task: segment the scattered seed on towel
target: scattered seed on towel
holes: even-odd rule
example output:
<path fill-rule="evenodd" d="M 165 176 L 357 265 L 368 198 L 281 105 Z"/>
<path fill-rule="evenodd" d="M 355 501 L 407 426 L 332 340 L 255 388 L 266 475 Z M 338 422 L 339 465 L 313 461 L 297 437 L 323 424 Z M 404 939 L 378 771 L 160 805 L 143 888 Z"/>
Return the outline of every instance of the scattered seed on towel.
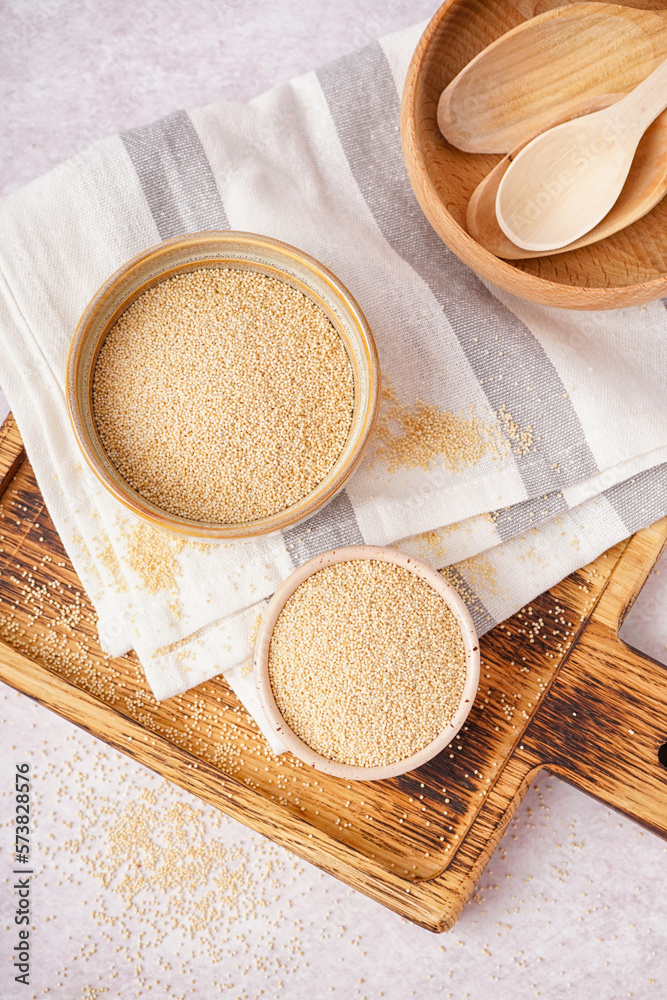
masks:
<path fill-rule="evenodd" d="M 137 574 L 148 591 L 154 594 L 163 589 L 175 591 L 177 587 L 177 579 L 182 573 L 177 557 L 185 546 L 185 540 L 172 535 L 162 530 L 143 523 L 134 523 L 127 541 L 127 559 L 130 566 Z"/>
<path fill-rule="evenodd" d="M 536 450 L 532 426 L 528 425 L 522 430 L 508 409 L 506 404 L 502 403 L 500 409 L 498 416 L 500 422 L 504 433 L 506 437 L 512 444 L 512 449 L 517 455 L 524 456 L 530 452 Z"/>
<path fill-rule="evenodd" d="M 400 401 L 389 381 L 385 379 L 382 392 L 382 403 L 374 436 L 373 455 L 375 459 L 383 461 L 391 474 L 406 468 L 428 469 L 440 461 L 448 471 L 454 471 L 475 465 L 487 454 L 494 458 L 506 453 L 503 440 L 496 425 L 486 423 L 471 410 L 468 414 L 441 410 L 438 406 L 418 400 L 410 408 Z"/>

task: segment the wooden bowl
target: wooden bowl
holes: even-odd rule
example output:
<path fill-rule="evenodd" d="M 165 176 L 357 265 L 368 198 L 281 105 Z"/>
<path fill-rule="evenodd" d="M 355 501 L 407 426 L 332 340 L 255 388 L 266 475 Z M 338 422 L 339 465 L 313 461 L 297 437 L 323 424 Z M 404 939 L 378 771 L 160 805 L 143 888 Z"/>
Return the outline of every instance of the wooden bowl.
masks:
<path fill-rule="evenodd" d="M 325 553 L 308 561 L 292 573 L 277 590 L 269 603 L 256 638 L 254 656 L 255 683 L 262 709 L 271 728 L 286 748 L 302 761 L 327 774 L 348 780 L 379 780 L 396 776 L 417 769 L 445 749 L 461 729 L 472 707 L 479 683 L 480 667 L 479 640 L 467 607 L 457 591 L 432 567 L 395 549 L 376 546 L 345 546 Z M 293 732 L 283 717 L 276 702 L 271 685 L 268 666 L 269 648 L 274 627 L 285 604 L 295 591 L 307 578 L 325 567 L 341 562 L 362 559 L 376 560 L 395 564 L 427 582 L 445 602 L 460 627 L 464 645 L 466 662 L 466 679 L 458 707 L 449 724 L 433 741 L 409 758 L 383 766 L 367 767 L 339 762 L 319 754 Z"/>
<path fill-rule="evenodd" d="M 370 440 L 379 407 L 380 373 L 376 347 L 368 323 L 355 300 L 339 279 L 323 265 L 299 249 L 269 237 L 234 231 L 210 231 L 176 237 L 150 248 L 125 264 L 98 290 L 84 312 L 74 334 L 68 358 L 66 396 L 73 431 L 85 459 L 107 490 L 132 512 L 153 525 L 181 536 L 207 541 L 241 540 L 278 531 L 304 520 L 328 503 L 343 487 L 359 463 Z M 338 332 L 350 358 L 354 381 L 354 402 L 351 427 L 345 446 L 324 479 L 301 500 L 282 510 L 253 521 L 238 523 L 218 523 L 198 521 L 165 511 L 134 490 L 117 471 L 104 450 L 93 416 L 92 390 L 95 364 L 107 333 L 126 309 L 145 291 L 170 277 L 206 267 L 252 270 L 280 280 L 303 292 L 323 310 Z"/>
<path fill-rule="evenodd" d="M 450 146 L 439 131 L 436 118 L 438 100 L 444 88 L 471 59 L 497 38 L 525 20 L 524 14 L 535 8 L 531 0 L 496 0 L 447 0 L 429 23 L 414 54 L 404 88 L 401 125 L 404 158 L 413 190 L 430 224 L 453 252 L 482 278 L 524 299 L 551 306 L 575 309 L 611 309 L 641 304 L 667 295 L 667 197 L 641 219 L 625 229 L 595 244 L 552 256 L 512 261 L 501 260 L 477 243 L 465 230 L 466 209 L 471 194 L 502 156 L 467 153 Z"/>

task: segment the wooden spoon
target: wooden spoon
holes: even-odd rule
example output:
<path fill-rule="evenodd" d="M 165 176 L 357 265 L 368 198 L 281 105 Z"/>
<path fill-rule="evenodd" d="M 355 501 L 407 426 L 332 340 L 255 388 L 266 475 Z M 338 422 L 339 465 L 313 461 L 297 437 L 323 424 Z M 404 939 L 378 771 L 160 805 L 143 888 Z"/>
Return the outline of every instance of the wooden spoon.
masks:
<path fill-rule="evenodd" d="M 443 91 L 438 104 L 438 126 L 447 140 L 465 151 L 482 153 L 511 151 L 554 124 L 554 106 L 560 115 L 574 114 L 583 97 L 598 97 L 609 93 L 611 80 L 615 91 L 627 92 L 632 90 L 667 57 L 667 12 L 630 8 L 608 3 L 575 3 L 532 18 L 503 35 L 471 60 Z"/>
<path fill-rule="evenodd" d="M 477 187 L 470 200 L 467 213 L 467 230 L 479 244 L 497 256 L 506 259 L 521 259 L 544 256 L 550 253 L 560 253 L 596 242 L 607 237 L 638 220 L 650 211 L 667 192 L 667 112 L 663 112 L 648 129 L 640 141 L 625 184 L 615 205 L 600 223 L 577 240 L 555 251 L 532 251 L 519 247 L 508 238 L 498 224 L 495 206 L 497 191 L 501 180 L 518 151 L 505 157 Z M 615 94 L 613 98 L 601 99 L 600 106 L 607 106 L 623 96 Z M 593 107 L 587 111 L 598 110 Z"/>
<path fill-rule="evenodd" d="M 500 181 L 496 199 L 496 214 L 500 227 L 514 243 L 528 250 L 551 251 L 566 246 L 587 233 L 607 215 L 621 193 L 640 139 L 648 127 L 667 106 L 667 59 L 631 93 L 610 107 L 561 124 L 536 137 L 519 152 Z"/>
<path fill-rule="evenodd" d="M 524 12 L 524 16 L 527 17 L 541 14 L 547 11 L 554 10 L 571 4 L 578 0 L 521 0 L 524 4 L 528 2 L 533 6 L 529 13 Z M 660 10 L 665 8 L 664 0 L 606 0 L 606 2 L 611 2 L 622 6 L 654 10 Z"/>

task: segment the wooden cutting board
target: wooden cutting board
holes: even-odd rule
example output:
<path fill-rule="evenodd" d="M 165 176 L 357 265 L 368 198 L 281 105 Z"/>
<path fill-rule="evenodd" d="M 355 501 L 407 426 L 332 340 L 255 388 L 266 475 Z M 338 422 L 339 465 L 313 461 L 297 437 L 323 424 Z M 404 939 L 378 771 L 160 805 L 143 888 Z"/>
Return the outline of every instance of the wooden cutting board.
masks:
<path fill-rule="evenodd" d="M 94 613 L 51 522 L 12 417 L 0 427 L 0 679 L 191 792 L 411 920 L 437 932 L 452 926 L 534 776 L 545 767 L 663 836 L 667 836 L 667 769 L 659 763 L 658 749 L 667 742 L 667 668 L 629 649 L 618 638 L 618 627 L 667 541 L 667 518 L 612 549 L 532 603 L 482 639 L 481 685 L 467 724 L 449 748 L 423 768 L 393 780 L 352 784 L 317 773 L 288 754 L 276 758 L 221 676 L 162 704 L 155 701 L 134 655 L 110 660 L 100 651 Z"/>

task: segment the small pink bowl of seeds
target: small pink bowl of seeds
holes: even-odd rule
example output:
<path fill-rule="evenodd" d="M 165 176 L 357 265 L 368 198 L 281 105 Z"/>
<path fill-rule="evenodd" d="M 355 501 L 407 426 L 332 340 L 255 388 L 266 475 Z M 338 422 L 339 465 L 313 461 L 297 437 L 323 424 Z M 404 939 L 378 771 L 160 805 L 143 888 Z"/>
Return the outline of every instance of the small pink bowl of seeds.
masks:
<path fill-rule="evenodd" d="M 480 662 L 479 643 L 473 622 L 462 598 L 435 569 L 395 549 L 372 546 L 350 546 L 327 552 L 300 566 L 272 596 L 256 639 L 254 661 L 257 692 L 267 721 L 287 750 L 304 762 L 328 774 L 345 779 L 376 780 L 392 777 L 418 768 L 446 748 L 465 723 L 478 689 Z"/>
<path fill-rule="evenodd" d="M 371 331 L 355 299 L 332 272 L 304 252 L 270 237 L 231 231 L 211 231 L 181 236 L 150 248 L 124 265 L 99 289 L 85 311 L 74 334 L 67 367 L 67 400 L 72 426 L 84 457 L 110 493 L 144 520 L 178 534 L 206 541 L 242 539 L 279 531 L 310 516 L 333 498 L 356 468 L 369 441 L 377 415 L 380 375 L 376 348 Z"/>

